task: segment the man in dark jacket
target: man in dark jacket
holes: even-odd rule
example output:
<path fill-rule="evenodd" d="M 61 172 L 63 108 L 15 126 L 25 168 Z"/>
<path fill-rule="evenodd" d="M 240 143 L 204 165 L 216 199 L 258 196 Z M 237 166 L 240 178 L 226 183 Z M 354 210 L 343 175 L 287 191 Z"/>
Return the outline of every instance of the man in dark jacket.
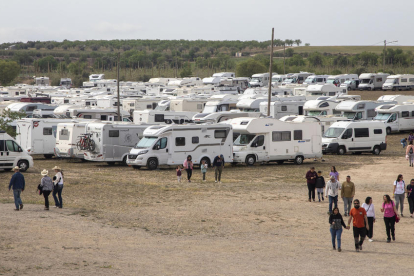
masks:
<path fill-rule="evenodd" d="M 9 188 L 9 192 L 12 187 L 13 191 L 16 209 L 13 210 L 18 211 L 23 208 L 23 204 L 20 195 L 24 190 L 25 188 L 25 181 L 24 176 L 20 173 L 20 169 L 17 166 L 13 168 L 15 172 L 12 177 L 10 181 Z"/>
<path fill-rule="evenodd" d="M 215 181 L 217 184 L 217 180 L 220 184 L 221 182 L 221 176 L 224 165 L 224 157 L 221 153 L 221 155 L 217 155 L 214 159 L 212 168 L 213 167 L 215 167 Z"/>
<path fill-rule="evenodd" d="M 315 186 L 316 182 L 317 174 L 314 167 L 311 167 L 309 171 L 306 174 L 307 183 L 308 189 L 309 198 L 309 202 L 311 202 L 311 196 L 314 202 L 315 200 Z"/>
<path fill-rule="evenodd" d="M 318 199 L 320 203 L 321 201 L 321 196 L 323 202 L 324 200 L 323 194 L 325 186 L 325 181 L 321 171 L 318 171 L 318 175 L 316 179 L 316 184 L 315 186 L 317 190 L 318 195 Z"/>

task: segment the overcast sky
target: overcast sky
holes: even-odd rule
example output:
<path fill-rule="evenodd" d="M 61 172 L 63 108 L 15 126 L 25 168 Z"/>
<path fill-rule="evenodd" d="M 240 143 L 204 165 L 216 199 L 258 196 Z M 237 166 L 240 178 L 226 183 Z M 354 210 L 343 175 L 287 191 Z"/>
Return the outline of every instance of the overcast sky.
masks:
<path fill-rule="evenodd" d="M 303 43 L 314 45 L 381 45 L 383 40 L 398 40 L 397 45 L 414 45 L 414 0 L 350 0 L 346 1 L 340 0 L 288 0 L 257 0 L 253 1 L 239 0 L 211 0 L 207 1 L 187 0 L 71 0 L 3 0 L 1 4 L 0 23 L 0 43 L 32 40 L 37 41 L 56 40 L 131 39 L 246 40 L 271 40 L 271 28 L 275 27 L 275 38 L 286 39 L 301 39 Z"/>

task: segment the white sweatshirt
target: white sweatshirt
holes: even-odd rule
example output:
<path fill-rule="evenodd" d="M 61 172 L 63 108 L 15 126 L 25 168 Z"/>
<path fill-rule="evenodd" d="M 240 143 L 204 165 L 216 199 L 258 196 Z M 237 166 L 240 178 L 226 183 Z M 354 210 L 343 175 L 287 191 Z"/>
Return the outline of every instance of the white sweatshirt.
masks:
<path fill-rule="evenodd" d="M 363 203 L 362 206 L 366 211 L 367 215 L 367 217 L 373 217 L 375 220 L 375 215 L 374 204 L 369 205 L 365 203 Z"/>

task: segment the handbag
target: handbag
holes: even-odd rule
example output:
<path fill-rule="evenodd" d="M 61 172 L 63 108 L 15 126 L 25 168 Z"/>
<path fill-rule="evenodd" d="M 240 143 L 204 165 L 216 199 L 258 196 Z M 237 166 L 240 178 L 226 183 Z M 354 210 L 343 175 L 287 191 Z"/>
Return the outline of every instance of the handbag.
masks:
<path fill-rule="evenodd" d="M 394 210 L 395 221 L 397 224 L 400 220 L 401 219 L 397 216 L 397 212 L 396 214 Z M 394 207 L 395 206 L 393 201 L 392 200 L 393 209 Z"/>
<path fill-rule="evenodd" d="M 39 195 L 42 195 L 43 191 L 43 188 L 40 183 L 37 188 Z"/>

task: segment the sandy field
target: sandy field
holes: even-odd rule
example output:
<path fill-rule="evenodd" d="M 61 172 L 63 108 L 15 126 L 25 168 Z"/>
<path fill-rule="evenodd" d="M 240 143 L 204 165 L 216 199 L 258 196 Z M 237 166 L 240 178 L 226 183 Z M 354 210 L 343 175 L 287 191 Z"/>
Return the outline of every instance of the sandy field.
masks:
<path fill-rule="evenodd" d="M 380 211 L 383 194 L 392 194 L 392 183 L 400 172 L 404 175 L 406 183 L 414 176 L 414 170 L 405 159 L 399 141 L 407 133 L 388 135 L 388 149 L 377 156 L 370 154 L 337 156 L 328 154 L 325 162 L 307 160 L 300 166 L 287 163 L 282 165 L 228 166 L 224 169 L 222 185 L 214 183 L 214 171 L 207 172 L 207 182 L 201 182 L 201 172 L 195 168 L 193 182 L 176 183 L 175 169 L 165 167 L 155 171 L 137 170 L 121 166 L 110 166 L 100 163 L 47 159 L 35 156 L 35 166 L 24 173 L 28 185 L 22 195 L 24 210 L 14 212 L 13 195 L 6 189 L 12 172 L 0 172 L 0 275 L 232 275 L 342 275 L 346 274 L 373 275 L 405 274 L 412 270 L 412 257 L 414 241 L 414 219 L 410 218 L 406 200 L 404 210 L 404 216 L 396 226 L 396 241 L 387 245 L 384 223 Z M 374 242 L 365 241 L 362 252 L 356 253 L 354 249 L 352 230 L 344 230 L 342 237 L 342 252 L 332 251 L 327 212 L 328 202 L 307 202 L 307 189 L 304 175 L 311 165 L 327 176 L 331 165 L 336 165 L 342 181 L 349 174 L 356 186 L 356 197 L 363 202 L 368 195 L 373 198 L 377 219 L 374 228 Z M 35 193 L 41 177 L 40 173 L 43 168 L 51 169 L 56 164 L 64 169 L 66 183 L 63 191 L 64 209 L 43 210 L 43 198 Z M 343 203 L 340 199 L 338 206 L 343 210 Z"/>

